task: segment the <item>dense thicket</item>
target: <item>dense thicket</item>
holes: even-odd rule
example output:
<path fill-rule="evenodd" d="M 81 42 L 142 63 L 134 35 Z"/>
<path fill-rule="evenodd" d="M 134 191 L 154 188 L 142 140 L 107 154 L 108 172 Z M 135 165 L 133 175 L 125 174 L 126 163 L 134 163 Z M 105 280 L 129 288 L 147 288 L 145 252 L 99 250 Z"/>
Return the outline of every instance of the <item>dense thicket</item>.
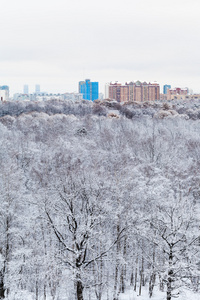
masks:
<path fill-rule="evenodd" d="M 200 197 L 200 140 L 199 136 L 200 122 L 197 117 L 189 119 L 168 111 L 176 109 L 162 104 L 146 107 L 122 106 L 108 101 L 104 105 L 87 103 L 52 103 L 1 103 L 0 134 L 0 280 L 0 299 L 69 300 L 81 299 L 117 300 L 120 294 L 131 288 L 141 293 L 144 286 L 148 286 L 150 298 L 154 292 L 155 284 L 166 293 L 166 299 L 170 300 L 181 292 L 182 286 L 197 291 L 199 290 L 200 239 L 199 235 Z M 184 108 L 180 113 L 188 116 L 188 109 L 198 112 L 198 102 L 195 106 L 190 103 L 191 107 Z"/>

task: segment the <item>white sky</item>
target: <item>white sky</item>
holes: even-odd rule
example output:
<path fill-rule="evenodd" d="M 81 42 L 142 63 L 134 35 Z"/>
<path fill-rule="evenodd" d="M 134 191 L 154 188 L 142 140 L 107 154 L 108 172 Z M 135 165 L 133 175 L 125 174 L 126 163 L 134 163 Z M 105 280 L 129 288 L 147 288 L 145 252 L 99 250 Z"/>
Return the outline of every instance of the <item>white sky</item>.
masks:
<path fill-rule="evenodd" d="M 29 91 L 33 92 L 35 84 L 40 84 L 43 91 L 54 92 L 67 92 L 78 91 L 78 81 L 89 78 L 93 81 L 100 81 L 100 91 L 104 92 L 104 83 L 117 80 L 122 82 L 134 80 L 157 81 L 162 85 L 167 83 L 173 86 L 189 87 L 195 92 L 200 92 L 200 56 L 199 52 L 200 44 L 200 0 L 170 0 L 166 1 L 158 0 L 145 0 L 141 1 L 129 0 L 118 1 L 110 0 L 97 1 L 93 0 L 28 0 L 1 0 L 0 29 L 0 85 L 6 84 L 10 86 L 11 93 L 22 92 L 24 84 L 29 84 Z"/>

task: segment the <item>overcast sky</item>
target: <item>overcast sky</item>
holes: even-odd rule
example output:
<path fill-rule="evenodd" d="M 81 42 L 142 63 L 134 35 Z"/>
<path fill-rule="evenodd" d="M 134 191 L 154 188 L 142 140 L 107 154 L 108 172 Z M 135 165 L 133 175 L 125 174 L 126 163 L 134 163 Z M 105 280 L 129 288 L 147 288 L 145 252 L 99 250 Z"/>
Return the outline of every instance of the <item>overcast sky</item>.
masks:
<path fill-rule="evenodd" d="M 43 91 L 54 92 L 69 92 L 78 91 L 78 81 L 89 78 L 93 81 L 100 81 L 100 91 L 104 92 L 105 82 L 116 81 L 124 82 L 134 80 L 157 81 L 162 85 L 166 83 L 173 86 L 189 87 L 195 92 L 200 92 L 200 8 L 200 0 L 170 0 L 166 1 L 156 0 L 125 0 L 121 1 L 113 0 L 55 0 L 1 0 L 0 35 L 0 85 L 6 84 L 10 86 L 11 93 L 22 92 L 24 84 L 29 84 L 29 91 L 33 92 L 35 84 L 40 84 Z"/>

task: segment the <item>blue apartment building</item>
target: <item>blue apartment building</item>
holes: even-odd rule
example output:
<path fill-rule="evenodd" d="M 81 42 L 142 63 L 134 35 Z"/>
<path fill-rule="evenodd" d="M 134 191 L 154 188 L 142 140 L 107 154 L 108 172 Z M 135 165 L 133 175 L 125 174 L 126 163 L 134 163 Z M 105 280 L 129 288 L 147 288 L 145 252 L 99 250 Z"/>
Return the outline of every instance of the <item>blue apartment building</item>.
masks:
<path fill-rule="evenodd" d="M 91 82 L 90 79 L 86 79 L 85 81 L 80 81 L 79 84 L 79 94 L 80 92 L 83 96 L 83 99 L 87 100 L 91 100 L 93 101 L 99 98 L 99 83 L 97 82 Z"/>
<path fill-rule="evenodd" d="M 163 94 L 167 94 L 167 89 L 171 89 L 171 85 L 164 85 L 163 88 Z"/>

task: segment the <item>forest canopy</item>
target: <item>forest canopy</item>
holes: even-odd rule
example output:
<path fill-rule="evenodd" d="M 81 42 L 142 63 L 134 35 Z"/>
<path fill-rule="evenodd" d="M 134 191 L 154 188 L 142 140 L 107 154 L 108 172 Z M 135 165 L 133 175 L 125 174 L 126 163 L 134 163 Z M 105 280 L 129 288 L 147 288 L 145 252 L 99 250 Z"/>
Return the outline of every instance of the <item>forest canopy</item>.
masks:
<path fill-rule="evenodd" d="M 86 101 L 73 103 L 54 100 L 45 102 L 6 102 L 0 104 L 0 241 L 0 299 L 14 300 L 87 300 L 116 300 L 128 289 L 133 289 L 140 295 L 145 287 L 148 287 L 150 297 L 154 296 L 155 286 L 160 289 L 167 300 L 182 294 L 183 287 L 199 293 L 200 265 L 200 237 L 199 233 L 200 219 L 200 102 L 174 103 L 132 103 L 124 105 L 108 100 L 93 103 Z"/>

